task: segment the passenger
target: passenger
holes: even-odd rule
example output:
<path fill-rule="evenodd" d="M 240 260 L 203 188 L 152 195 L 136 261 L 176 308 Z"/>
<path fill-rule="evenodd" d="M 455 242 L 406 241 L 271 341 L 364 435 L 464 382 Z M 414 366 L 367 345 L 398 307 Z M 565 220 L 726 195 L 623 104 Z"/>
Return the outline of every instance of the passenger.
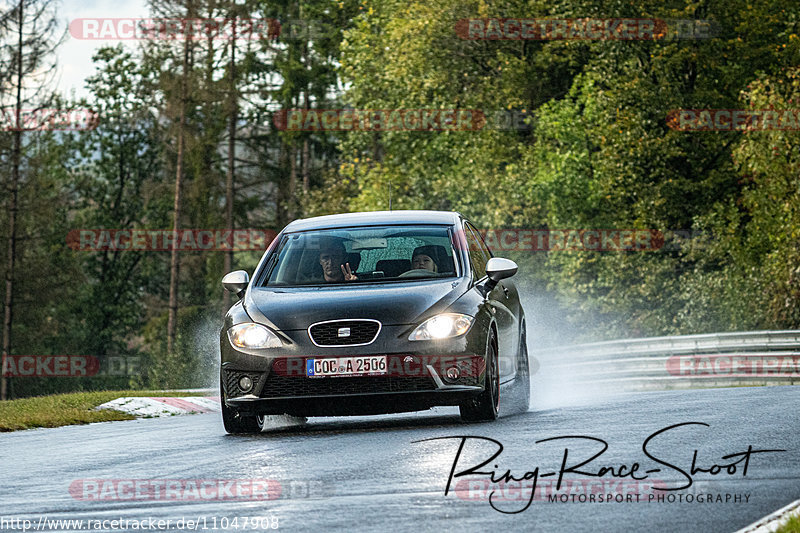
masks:
<path fill-rule="evenodd" d="M 322 268 L 325 282 L 332 282 L 353 281 L 358 279 L 356 275 L 352 272 L 349 263 L 345 263 L 346 251 L 343 244 L 340 240 L 331 240 L 324 244 L 320 252 L 319 259 L 319 263 Z"/>
<path fill-rule="evenodd" d="M 418 269 L 427 270 L 436 273 L 439 271 L 439 260 L 436 248 L 433 246 L 422 246 L 415 249 L 412 255 L 412 269 Z"/>

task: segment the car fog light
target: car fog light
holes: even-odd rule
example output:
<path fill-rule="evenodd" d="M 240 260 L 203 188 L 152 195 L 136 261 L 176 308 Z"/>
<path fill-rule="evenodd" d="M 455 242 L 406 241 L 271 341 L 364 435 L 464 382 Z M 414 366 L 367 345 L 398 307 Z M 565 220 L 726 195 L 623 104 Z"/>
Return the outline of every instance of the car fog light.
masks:
<path fill-rule="evenodd" d="M 453 381 L 457 380 L 460 376 L 460 371 L 458 367 L 453 366 L 445 370 L 445 375 L 447 379 Z"/>
<path fill-rule="evenodd" d="M 251 389 L 253 385 L 252 379 L 251 378 L 247 376 L 242 376 L 244 377 L 241 377 L 238 384 L 239 384 L 239 388 L 244 392 L 249 392 Z"/>

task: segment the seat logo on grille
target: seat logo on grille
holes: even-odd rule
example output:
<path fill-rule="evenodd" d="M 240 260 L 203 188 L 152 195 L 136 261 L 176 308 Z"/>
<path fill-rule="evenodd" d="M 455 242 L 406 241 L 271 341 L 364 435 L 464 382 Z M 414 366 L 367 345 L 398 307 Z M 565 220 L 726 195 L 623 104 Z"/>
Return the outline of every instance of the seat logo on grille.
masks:
<path fill-rule="evenodd" d="M 317 346 L 363 346 L 372 343 L 380 333 L 381 325 L 379 321 L 371 319 L 342 319 L 314 323 L 308 327 L 308 334 L 312 342 Z"/>

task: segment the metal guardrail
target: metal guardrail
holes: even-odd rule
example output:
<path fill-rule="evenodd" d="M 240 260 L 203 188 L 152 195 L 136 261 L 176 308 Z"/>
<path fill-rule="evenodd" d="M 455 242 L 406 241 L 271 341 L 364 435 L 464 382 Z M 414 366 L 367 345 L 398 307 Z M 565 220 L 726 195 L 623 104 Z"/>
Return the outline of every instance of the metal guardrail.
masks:
<path fill-rule="evenodd" d="M 614 387 L 629 390 L 643 390 L 793 384 L 800 384 L 800 330 L 760 331 L 629 339 L 556 347 L 530 351 L 531 355 L 539 360 L 543 371 L 568 376 L 575 385 Z"/>

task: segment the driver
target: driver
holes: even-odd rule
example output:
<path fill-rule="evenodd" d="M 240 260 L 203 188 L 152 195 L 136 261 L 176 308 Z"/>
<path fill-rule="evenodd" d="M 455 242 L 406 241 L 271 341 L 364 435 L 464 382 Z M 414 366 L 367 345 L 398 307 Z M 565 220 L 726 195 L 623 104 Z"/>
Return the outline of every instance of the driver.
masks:
<path fill-rule="evenodd" d="M 332 282 L 353 281 L 358 279 L 356 275 L 352 273 L 349 263 L 344 263 L 346 251 L 341 240 L 335 240 L 331 239 L 323 243 L 319 256 L 319 263 L 322 268 L 325 282 Z"/>
<path fill-rule="evenodd" d="M 433 246 L 428 245 L 415 248 L 412 255 L 412 269 L 416 269 L 427 270 L 431 272 L 438 273 L 439 269 L 439 260 L 436 248 Z"/>

